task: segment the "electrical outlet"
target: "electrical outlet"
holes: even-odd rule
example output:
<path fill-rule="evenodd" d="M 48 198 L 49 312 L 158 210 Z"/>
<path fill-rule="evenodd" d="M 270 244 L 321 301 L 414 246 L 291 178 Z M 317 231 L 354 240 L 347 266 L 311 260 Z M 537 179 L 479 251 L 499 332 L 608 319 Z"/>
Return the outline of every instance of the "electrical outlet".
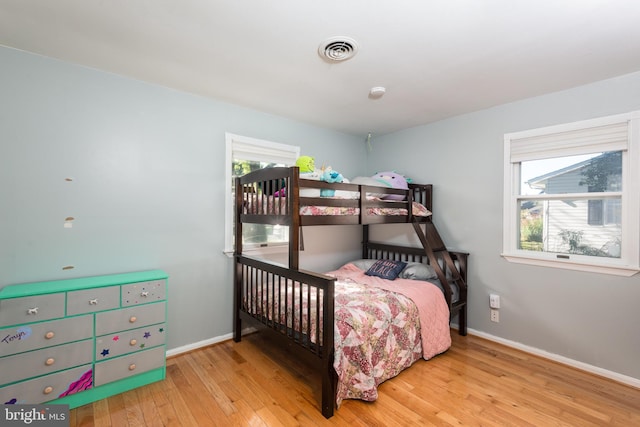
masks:
<path fill-rule="evenodd" d="M 490 312 L 490 321 L 498 323 L 499 321 L 499 310 L 495 309 L 491 309 Z"/>

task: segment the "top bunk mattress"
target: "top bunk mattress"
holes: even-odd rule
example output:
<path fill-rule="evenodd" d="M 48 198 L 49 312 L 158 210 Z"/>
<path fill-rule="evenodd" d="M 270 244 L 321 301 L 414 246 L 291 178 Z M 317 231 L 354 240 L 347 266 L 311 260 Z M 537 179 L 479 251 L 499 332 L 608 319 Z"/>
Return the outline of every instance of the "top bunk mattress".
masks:
<path fill-rule="evenodd" d="M 286 197 L 263 196 L 256 196 L 245 199 L 243 214 L 271 215 L 278 215 L 286 212 L 287 202 Z M 334 206 L 319 204 L 306 205 L 301 203 L 299 214 L 303 216 L 356 216 L 360 215 L 360 208 L 357 206 Z M 397 204 L 397 202 L 378 199 L 371 199 L 371 201 L 380 202 L 373 206 L 366 208 L 366 214 L 372 216 L 405 216 L 409 213 L 406 208 L 391 207 L 392 204 Z M 427 217 L 432 215 L 431 211 L 421 204 L 414 201 L 412 204 L 412 216 Z M 327 199 L 335 201 L 349 200 L 337 197 L 327 197 Z M 383 206 L 385 203 L 389 203 L 389 207 Z"/>

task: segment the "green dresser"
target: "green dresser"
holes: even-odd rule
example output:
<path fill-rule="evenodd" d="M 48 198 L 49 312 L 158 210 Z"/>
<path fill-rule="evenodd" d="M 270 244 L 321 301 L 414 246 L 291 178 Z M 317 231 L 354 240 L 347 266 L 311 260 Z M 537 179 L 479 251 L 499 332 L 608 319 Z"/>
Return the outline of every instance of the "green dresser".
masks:
<path fill-rule="evenodd" d="M 166 378 L 166 318 L 167 274 L 160 270 L 148 271 L 7 286 L 0 290 L 0 403 L 23 403 L 36 404 L 45 402 L 67 404 L 72 408 Z"/>

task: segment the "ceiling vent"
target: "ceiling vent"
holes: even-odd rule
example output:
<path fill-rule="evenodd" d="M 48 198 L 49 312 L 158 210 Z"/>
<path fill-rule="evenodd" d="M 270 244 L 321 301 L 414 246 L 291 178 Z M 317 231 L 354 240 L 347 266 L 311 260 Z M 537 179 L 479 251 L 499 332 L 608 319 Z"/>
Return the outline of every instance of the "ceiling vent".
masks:
<path fill-rule="evenodd" d="M 358 47 L 356 41 L 348 37 L 341 36 L 337 37 L 333 37 L 324 41 L 318 48 L 319 55 L 324 59 L 330 62 L 339 62 L 347 60 L 353 57 L 357 53 Z"/>

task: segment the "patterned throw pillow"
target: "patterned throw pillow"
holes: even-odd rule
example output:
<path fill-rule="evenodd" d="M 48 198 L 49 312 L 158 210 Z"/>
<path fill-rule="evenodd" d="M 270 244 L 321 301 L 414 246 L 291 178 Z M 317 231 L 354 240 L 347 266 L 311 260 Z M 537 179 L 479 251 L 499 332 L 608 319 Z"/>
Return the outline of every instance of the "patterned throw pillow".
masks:
<path fill-rule="evenodd" d="M 403 269 L 404 269 L 407 263 L 402 261 L 384 260 L 377 260 L 364 274 L 371 276 L 376 276 L 385 279 L 391 280 L 395 280 Z"/>

